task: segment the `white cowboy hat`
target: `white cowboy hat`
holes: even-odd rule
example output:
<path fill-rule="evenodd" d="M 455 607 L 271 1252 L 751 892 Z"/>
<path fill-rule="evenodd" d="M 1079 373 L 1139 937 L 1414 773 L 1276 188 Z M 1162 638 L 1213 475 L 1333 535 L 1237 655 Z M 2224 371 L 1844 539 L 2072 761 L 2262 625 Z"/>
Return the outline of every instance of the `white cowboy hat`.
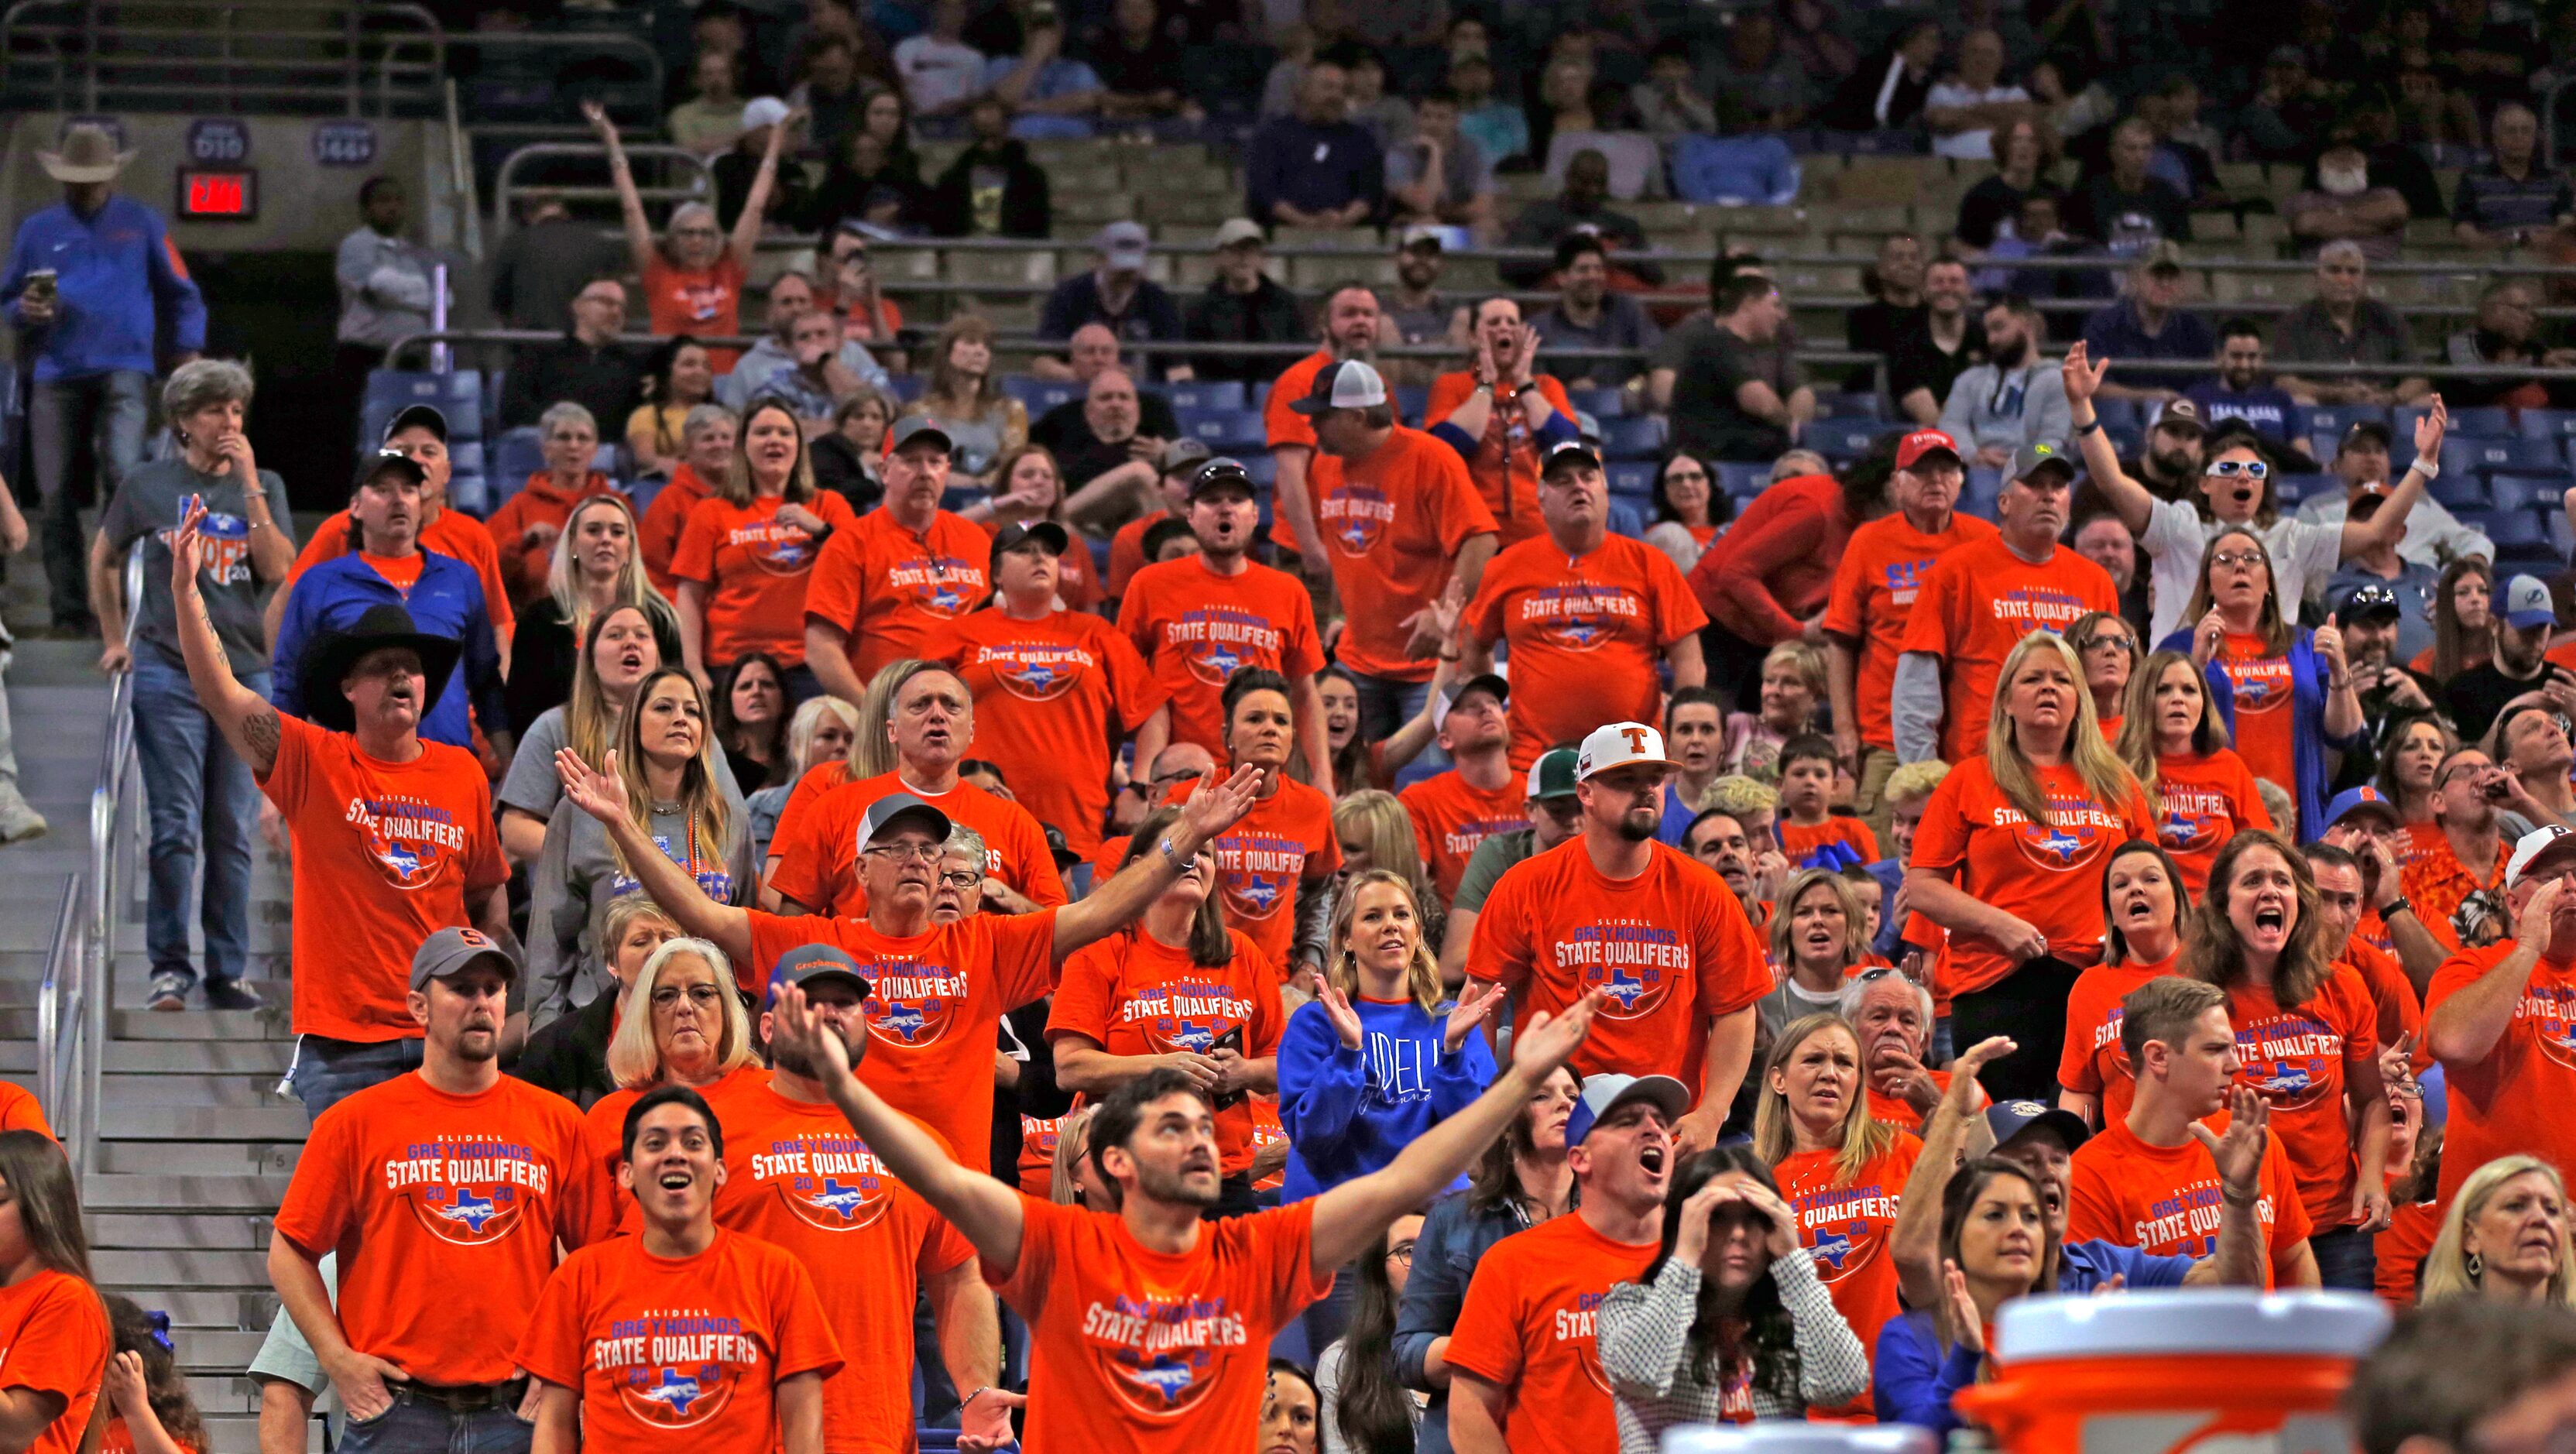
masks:
<path fill-rule="evenodd" d="M 107 128 L 91 123 L 79 123 L 68 128 L 59 151 L 38 151 L 37 159 L 47 173 L 57 181 L 70 184 L 107 182 L 113 180 L 138 154 L 132 150 L 117 151 L 114 138 Z"/>

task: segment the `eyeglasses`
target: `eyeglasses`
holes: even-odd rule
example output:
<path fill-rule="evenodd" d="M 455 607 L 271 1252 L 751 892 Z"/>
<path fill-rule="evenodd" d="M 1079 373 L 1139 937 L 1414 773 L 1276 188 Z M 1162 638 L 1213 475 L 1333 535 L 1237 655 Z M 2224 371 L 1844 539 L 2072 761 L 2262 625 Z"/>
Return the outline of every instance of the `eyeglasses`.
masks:
<path fill-rule="evenodd" d="M 693 1004 L 703 1007 L 718 1004 L 722 992 L 718 987 L 711 985 L 695 985 L 684 988 L 679 986 L 657 986 L 650 997 L 653 1006 L 666 1008 L 675 1005 L 684 993 Z"/>
<path fill-rule="evenodd" d="M 2229 551 L 2213 554 L 2209 559 L 2213 566 L 2230 569 L 2262 566 L 2266 563 L 2262 555 L 2253 551 Z"/>
<path fill-rule="evenodd" d="M 942 872 L 939 876 L 940 883 L 947 887 L 962 890 L 973 887 L 980 882 L 980 876 L 972 872 L 960 871 Z"/>
<path fill-rule="evenodd" d="M 1386 1254 L 1387 1258 L 1409 1268 L 1413 1262 L 1416 1245 L 1414 1241 L 1402 1241 L 1389 1248 Z"/>
<path fill-rule="evenodd" d="M 930 843 L 895 843 L 868 846 L 863 852 L 893 862 L 935 862 L 941 854 L 945 845 Z"/>
<path fill-rule="evenodd" d="M 2086 636 L 2072 643 L 2079 652 L 2088 652 L 2098 647 L 2113 646 L 2133 656 L 2138 650 L 2138 644 L 2134 638 L 2122 633 L 2105 632 Z"/>
<path fill-rule="evenodd" d="M 2221 460 L 2211 463 L 2205 470 L 2206 475 L 2227 478 L 2231 478 L 2241 474 L 2251 479 L 2260 480 L 2268 476 L 2268 465 L 2262 461 Z"/>

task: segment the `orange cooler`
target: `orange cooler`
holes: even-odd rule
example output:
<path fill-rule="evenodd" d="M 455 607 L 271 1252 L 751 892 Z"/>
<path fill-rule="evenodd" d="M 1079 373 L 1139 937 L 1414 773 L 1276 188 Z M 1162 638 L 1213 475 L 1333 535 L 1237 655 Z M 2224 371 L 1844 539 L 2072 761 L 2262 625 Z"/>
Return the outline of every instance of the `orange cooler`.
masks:
<path fill-rule="evenodd" d="M 2337 1409 L 2358 1361 L 2380 1342 L 2392 1320 L 2379 1299 L 2350 1292 L 2259 1293 L 2245 1288 L 2125 1293 L 2103 1297 L 2037 1297 L 2008 1303 L 1998 1319 L 1995 1343 L 1996 1378 L 1956 1396 L 1962 1417 L 1989 1427 L 2008 1454 L 2348 1454 L 2352 1438 Z"/>
<path fill-rule="evenodd" d="M 1904 1425 L 1842 1425 L 1777 1421 L 1737 1425 L 1684 1427 L 1666 1431 L 1661 1447 L 1662 1454 L 1938 1454 L 1939 1443 L 1928 1430 Z"/>

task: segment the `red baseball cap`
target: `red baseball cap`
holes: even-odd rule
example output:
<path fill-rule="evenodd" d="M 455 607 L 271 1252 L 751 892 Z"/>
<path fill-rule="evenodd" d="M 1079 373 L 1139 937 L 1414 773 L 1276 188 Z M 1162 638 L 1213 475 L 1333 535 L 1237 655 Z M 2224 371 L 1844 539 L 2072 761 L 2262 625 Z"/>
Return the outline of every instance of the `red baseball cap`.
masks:
<path fill-rule="evenodd" d="M 1952 437 L 1940 429 L 1921 429 L 1908 434 L 1899 444 L 1894 461 L 1898 469 L 1911 469 L 1929 454 L 1947 454 L 1954 463 L 1963 463 L 1964 459 Z"/>

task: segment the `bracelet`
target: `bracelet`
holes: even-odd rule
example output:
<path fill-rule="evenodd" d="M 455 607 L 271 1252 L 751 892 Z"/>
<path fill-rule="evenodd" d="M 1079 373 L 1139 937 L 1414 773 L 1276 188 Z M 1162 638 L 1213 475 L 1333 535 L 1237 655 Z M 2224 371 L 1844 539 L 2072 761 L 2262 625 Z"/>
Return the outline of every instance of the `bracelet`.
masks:
<path fill-rule="evenodd" d="M 2076 426 L 2074 432 L 2079 437 L 2085 437 L 2101 431 L 2103 426 L 2097 415 L 2095 420 L 2087 424 Z"/>
<path fill-rule="evenodd" d="M 1446 662 L 1457 662 L 1463 660 L 1463 653 L 1438 653 L 1436 659 Z"/>
<path fill-rule="evenodd" d="M 1183 858 L 1178 849 L 1175 839 L 1168 834 L 1161 839 L 1157 850 L 1166 861 L 1177 870 L 1185 867 Z"/>
<path fill-rule="evenodd" d="M 2415 471 L 2421 473 L 2428 482 L 2437 480 L 2441 474 L 2438 459 L 2429 459 L 2419 455 L 2412 466 Z"/>

